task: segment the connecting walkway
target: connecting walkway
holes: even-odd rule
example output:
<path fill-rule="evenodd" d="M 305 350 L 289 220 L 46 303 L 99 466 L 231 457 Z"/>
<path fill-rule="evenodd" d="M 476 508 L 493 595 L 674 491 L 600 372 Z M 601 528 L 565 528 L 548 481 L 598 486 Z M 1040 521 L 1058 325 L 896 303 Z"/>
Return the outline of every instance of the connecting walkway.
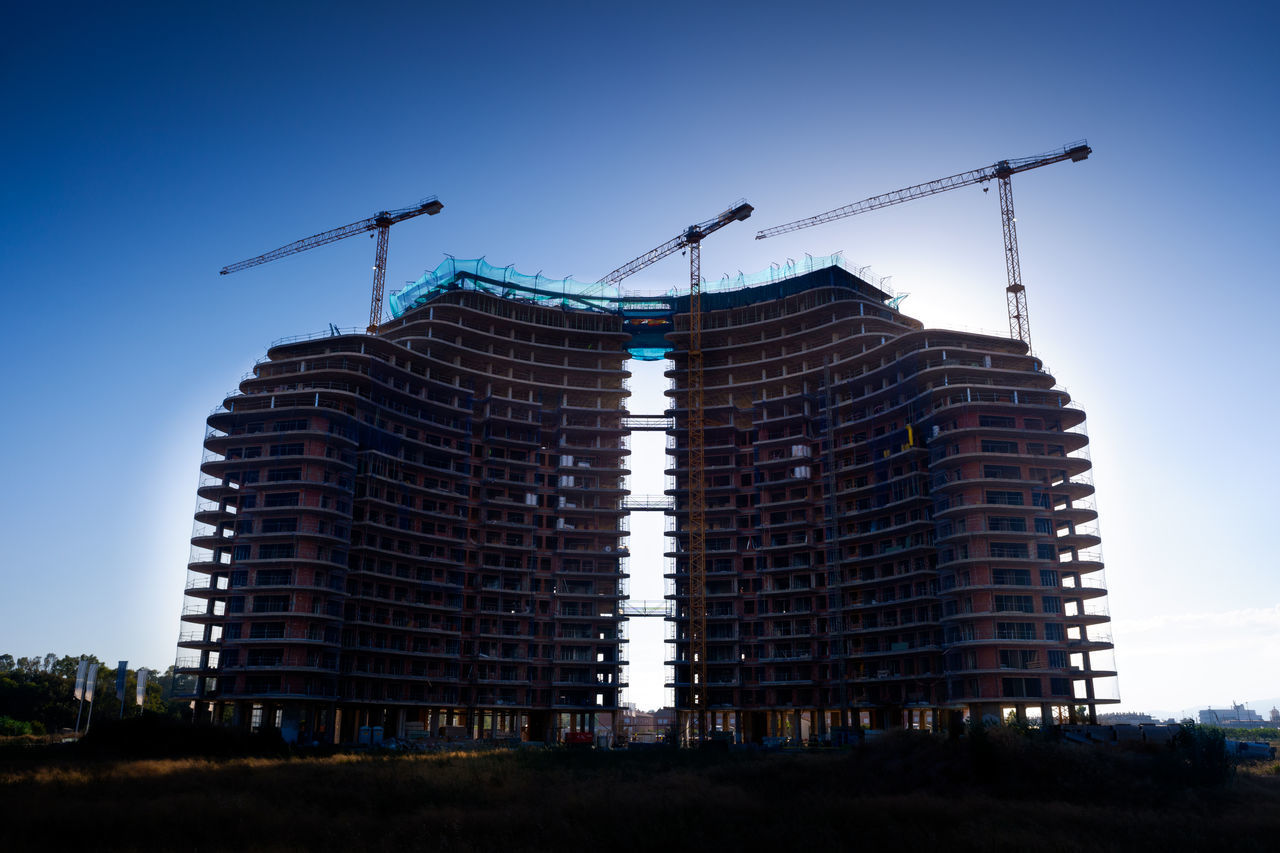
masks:
<path fill-rule="evenodd" d="M 659 511 L 674 510 L 674 505 L 672 497 L 664 495 L 628 495 L 623 498 L 622 509 L 630 511 Z"/>
<path fill-rule="evenodd" d="M 632 431 L 667 431 L 675 428 L 674 417 L 662 415 L 629 415 L 622 418 L 622 428 Z"/>
<path fill-rule="evenodd" d="M 621 605 L 620 611 L 622 615 L 634 618 L 674 618 L 674 602 L 662 600 L 624 600 Z"/>
<path fill-rule="evenodd" d="M 623 600 L 620 605 L 620 611 L 623 616 L 634 618 L 674 618 L 674 603 L 663 600 Z M 661 512 L 675 510 L 674 497 L 660 494 L 638 494 L 624 496 L 622 508 L 628 511 L 646 511 Z M 674 429 L 674 418 L 663 415 L 628 415 L 621 420 L 624 428 L 633 431 L 666 431 Z"/>

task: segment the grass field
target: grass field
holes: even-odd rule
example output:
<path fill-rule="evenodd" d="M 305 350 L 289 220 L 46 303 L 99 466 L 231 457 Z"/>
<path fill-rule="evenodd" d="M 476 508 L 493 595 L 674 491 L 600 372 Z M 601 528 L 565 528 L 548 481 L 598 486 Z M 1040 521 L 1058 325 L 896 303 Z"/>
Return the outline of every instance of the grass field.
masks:
<path fill-rule="evenodd" d="M 703 851 L 905 849 L 1074 851 L 1195 850 L 1270 851 L 1280 846 L 1280 773 L 1274 761 L 1236 769 L 1224 783 L 1204 784 L 1184 757 L 1168 749 L 1144 750 L 1070 746 L 997 732 L 953 743 L 909 732 L 868 743 L 864 748 L 832 753 L 759 753 L 518 751 L 397 756 L 333 755 L 328 757 L 134 760 L 85 757 L 48 748 L 7 755 L 0 765 L 0 849 L 14 851 L 61 848 L 199 851 L 248 850 L 618 851 L 695 848 Z"/>

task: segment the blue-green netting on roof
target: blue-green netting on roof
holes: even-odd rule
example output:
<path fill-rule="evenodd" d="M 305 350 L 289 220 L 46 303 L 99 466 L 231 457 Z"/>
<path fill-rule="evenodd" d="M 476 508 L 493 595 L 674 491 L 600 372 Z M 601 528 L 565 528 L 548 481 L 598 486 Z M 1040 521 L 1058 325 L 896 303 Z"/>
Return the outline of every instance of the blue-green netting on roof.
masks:
<path fill-rule="evenodd" d="M 569 308 L 631 313 L 652 308 L 662 312 L 671 308 L 659 298 L 677 296 L 688 291 L 673 288 L 657 293 L 629 292 L 616 285 L 579 281 L 569 277 L 558 279 L 520 273 L 511 266 L 497 267 L 481 259 L 465 260 L 447 257 L 437 267 L 389 298 L 392 315 L 398 318 L 413 307 L 423 304 L 442 291 L 458 288 L 480 290 L 504 297 Z M 777 282 L 832 266 L 841 267 L 888 294 L 893 295 L 881 279 L 852 264 L 838 254 L 815 257 L 806 255 L 804 260 L 771 265 L 768 269 L 750 274 L 726 275 L 716 282 L 704 282 L 703 293 L 739 290 Z M 660 299 L 652 304 L 646 304 L 646 297 Z"/>
<path fill-rule="evenodd" d="M 439 292 L 458 286 L 490 292 L 500 296 L 568 307 L 615 310 L 621 294 L 618 287 L 578 281 L 570 277 L 560 279 L 548 278 L 539 273 L 532 275 L 518 272 L 511 265 L 500 267 L 487 263 L 484 258 L 467 260 L 448 257 L 433 270 L 427 272 L 417 281 L 389 297 L 393 317 L 399 317 L 411 308 L 423 303 Z"/>

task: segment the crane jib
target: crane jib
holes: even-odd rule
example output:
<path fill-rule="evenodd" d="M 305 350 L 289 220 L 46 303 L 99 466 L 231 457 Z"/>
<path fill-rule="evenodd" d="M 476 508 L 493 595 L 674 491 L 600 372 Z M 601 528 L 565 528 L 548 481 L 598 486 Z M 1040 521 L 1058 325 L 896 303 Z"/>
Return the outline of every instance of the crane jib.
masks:
<path fill-rule="evenodd" d="M 421 201 L 418 206 L 391 211 L 381 211 L 370 218 L 302 239 L 256 257 L 224 267 L 218 274 L 224 275 L 246 269 L 355 235 L 378 230 L 378 248 L 374 266 L 375 276 L 372 292 L 369 334 L 374 332 L 381 316 L 389 226 L 423 214 L 434 215 L 442 211 L 443 205 L 434 195 Z"/>
<path fill-rule="evenodd" d="M 1030 351 L 1030 341 L 1025 292 L 1021 279 L 1010 179 L 1012 175 L 1035 168 L 1065 161 L 1077 162 L 1087 159 L 1093 151 L 1084 139 L 1063 146 L 1058 150 L 1037 156 L 1002 160 L 988 167 L 943 178 L 872 197 L 818 215 L 762 230 L 755 235 L 758 240 L 810 227 L 965 186 L 997 180 L 999 184 L 1008 280 L 1008 309 L 1012 337 L 1025 343 Z"/>

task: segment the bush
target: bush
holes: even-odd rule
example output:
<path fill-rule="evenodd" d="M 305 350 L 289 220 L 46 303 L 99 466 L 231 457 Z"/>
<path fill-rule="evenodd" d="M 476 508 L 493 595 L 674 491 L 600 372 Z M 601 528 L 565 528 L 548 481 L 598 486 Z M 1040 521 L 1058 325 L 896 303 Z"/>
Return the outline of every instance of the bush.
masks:
<path fill-rule="evenodd" d="M 1280 729 L 1272 727 L 1239 728 L 1235 727 L 1227 728 L 1215 726 L 1204 726 L 1221 732 L 1227 737 L 1252 741 L 1280 741 Z"/>
<path fill-rule="evenodd" d="M 1183 763 L 1187 775 L 1186 779 L 1190 784 L 1203 786 L 1224 784 L 1230 777 L 1233 768 L 1227 753 L 1225 737 L 1222 730 L 1197 724 L 1189 719 L 1183 721 L 1181 729 L 1174 739 L 1174 746 Z"/>
<path fill-rule="evenodd" d="M 34 734 L 33 725 L 29 722 L 16 720 L 6 716 L 0 716 L 0 736 L 17 736 L 30 735 Z M 43 727 L 42 725 L 39 733 L 43 733 Z"/>
<path fill-rule="evenodd" d="M 248 756 L 280 757 L 289 755 L 289 749 L 276 729 L 256 733 L 225 727 L 187 723 L 159 714 L 148 713 L 143 716 L 120 721 L 105 720 L 95 724 L 90 731 L 77 745 L 77 751 L 86 757 L 103 758 L 162 758 L 195 757 L 223 758 Z"/>

